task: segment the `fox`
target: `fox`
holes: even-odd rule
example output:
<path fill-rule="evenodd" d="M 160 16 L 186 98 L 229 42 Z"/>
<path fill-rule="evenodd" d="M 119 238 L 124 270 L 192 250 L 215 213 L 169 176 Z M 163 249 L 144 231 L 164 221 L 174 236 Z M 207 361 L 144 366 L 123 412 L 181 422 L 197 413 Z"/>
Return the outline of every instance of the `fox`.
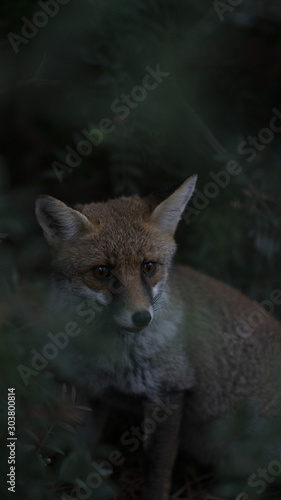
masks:
<path fill-rule="evenodd" d="M 232 413 L 248 398 L 257 398 L 259 415 L 267 415 L 278 405 L 281 326 L 277 320 L 239 291 L 186 265 L 175 265 L 173 261 L 176 250 L 175 232 L 196 187 L 197 175 L 192 175 L 174 189 L 155 192 L 143 197 L 136 195 L 85 204 L 77 204 L 72 208 L 61 201 L 48 195 L 40 195 L 36 201 L 36 217 L 53 252 L 54 304 L 71 311 L 74 305 L 84 300 L 95 308 L 95 318 L 89 326 L 89 337 L 87 347 L 77 336 L 74 350 L 70 354 L 73 379 L 85 390 L 90 400 L 101 399 L 111 392 L 142 401 L 144 420 L 144 500 L 169 500 L 173 467 L 179 450 L 183 449 L 200 461 L 212 461 L 213 450 L 209 450 L 207 435 L 210 424 Z"/>

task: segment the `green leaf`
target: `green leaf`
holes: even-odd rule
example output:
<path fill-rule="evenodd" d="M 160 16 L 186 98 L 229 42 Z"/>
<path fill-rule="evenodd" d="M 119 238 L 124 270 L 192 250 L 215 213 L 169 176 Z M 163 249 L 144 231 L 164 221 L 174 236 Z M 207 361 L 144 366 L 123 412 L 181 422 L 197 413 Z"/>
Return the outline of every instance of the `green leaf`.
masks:
<path fill-rule="evenodd" d="M 63 382 L 62 389 L 62 399 L 64 399 L 66 394 L 67 394 L 67 385 L 64 383 Z"/>
<path fill-rule="evenodd" d="M 75 406 L 76 409 L 80 409 L 84 411 L 88 411 L 92 412 L 92 408 L 91 408 L 84 406 Z"/>
<path fill-rule="evenodd" d="M 27 452 L 32 451 L 37 449 L 37 446 L 33 444 L 24 444 L 20 445 L 21 450 L 24 450 L 22 451 Z"/>
<path fill-rule="evenodd" d="M 62 454 L 60 455 L 65 455 L 64 451 L 57 447 L 52 445 L 44 445 L 44 449 L 46 449 L 46 448 L 57 453 Z"/>
<path fill-rule="evenodd" d="M 58 425 L 60 426 L 60 427 L 74 434 L 77 434 L 77 432 L 75 428 L 69 424 L 63 423 L 62 423 Z"/>

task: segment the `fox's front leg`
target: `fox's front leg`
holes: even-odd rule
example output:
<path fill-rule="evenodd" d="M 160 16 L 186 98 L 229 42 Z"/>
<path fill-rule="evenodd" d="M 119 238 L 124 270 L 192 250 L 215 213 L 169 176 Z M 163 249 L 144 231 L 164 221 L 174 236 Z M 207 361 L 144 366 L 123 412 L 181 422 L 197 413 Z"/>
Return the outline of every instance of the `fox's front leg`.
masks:
<path fill-rule="evenodd" d="M 179 434 L 183 409 L 184 393 L 171 393 L 152 402 L 147 402 L 145 406 L 145 416 L 147 433 L 144 443 L 144 467 L 145 479 L 143 500 L 168 500 L 170 488 L 172 470 L 178 447 Z"/>

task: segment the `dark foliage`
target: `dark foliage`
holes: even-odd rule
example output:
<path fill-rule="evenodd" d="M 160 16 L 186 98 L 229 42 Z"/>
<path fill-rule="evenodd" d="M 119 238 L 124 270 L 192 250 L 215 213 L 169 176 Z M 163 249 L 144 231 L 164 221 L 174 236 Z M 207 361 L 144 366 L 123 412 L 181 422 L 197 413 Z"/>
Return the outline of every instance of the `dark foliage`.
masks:
<path fill-rule="evenodd" d="M 32 23 L 43 7 L 35 0 L 3 0 L 1 4 L 0 167 L 0 242 L 1 406 L 1 498 L 53 500 L 76 498 L 77 488 L 83 486 L 91 469 L 90 451 L 81 445 L 79 431 L 89 410 L 77 402 L 76 387 L 58 384 L 50 368 L 44 369 L 25 386 L 18 370 L 19 365 L 29 365 L 31 349 L 39 349 L 46 341 L 48 325 L 44 310 L 50 274 L 50 254 L 34 216 L 34 202 L 37 195 L 43 193 L 54 196 L 68 203 L 87 202 L 136 192 L 142 195 L 174 185 L 193 173 L 198 173 L 199 201 L 190 203 L 197 213 L 187 211 L 177 234 L 179 248 L 177 259 L 235 286 L 259 302 L 270 299 L 271 292 L 280 287 L 281 267 L 281 148 L 280 131 L 271 131 L 272 118 L 276 116 L 276 128 L 281 124 L 281 5 L 273 1 L 246 0 L 222 13 L 215 5 L 232 3 L 189 0 L 103 0 L 71 1 L 62 6 L 54 0 L 58 13 L 41 17 L 42 28 L 23 30 L 27 20 Z M 105 471 L 102 487 L 91 490 L 88 499 L 117 498 L 139 498 L 142 480 L 140 471 L 141 453 L 126 456 L 125 463 L 110 476 Z M 17 494 L 7 493 L 7 387 L 16 387 L 17 467 Z M 216 480 L 208 470 L 207 478 L 191 464 L 186 471 L 175 475 L 174 490 L 179 498 L 209 498 L 206 493 Z M 116 448 L 123 425 L 116 416 L 96 454 L 102 462 Z M 159 66 L 165 74 L 154 89 L 141 90 L 145 76 Z M 234 476 L 227 486 L 222 486 L 219 495 L 232 498 L 240 482 Z M 89 152 L 84 149 L 85 131 L 97 140 Z M 240 169 L 238 175 L 225 174 L 230 161 L 236 161 Z M 130 104 L 121 104 L 122 94 L 130 94 Z M 249 146 L 250 136 L 259 138 L 256 146 Z M 281 318 L 280 308 L 276 307 L 273 314 Z M 72 164 L 66 163 L 70 147 Z M 253 472 L 257 464 L 253 458 Z"/>

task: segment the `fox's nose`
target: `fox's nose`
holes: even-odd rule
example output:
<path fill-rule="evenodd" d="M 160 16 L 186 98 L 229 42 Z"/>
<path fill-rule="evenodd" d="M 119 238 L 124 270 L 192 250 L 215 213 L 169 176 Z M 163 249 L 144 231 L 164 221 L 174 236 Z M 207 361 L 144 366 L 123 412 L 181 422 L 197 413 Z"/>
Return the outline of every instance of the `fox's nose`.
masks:
<path fill-rule="evenodd" d="M 148 311 L 140 311 L 135 313 L 134 313 L 132 317 L 133 322 L 136 327 L 143 327 L 147 326 L 150 322 L 152 318 L 150 312 Z"/>

